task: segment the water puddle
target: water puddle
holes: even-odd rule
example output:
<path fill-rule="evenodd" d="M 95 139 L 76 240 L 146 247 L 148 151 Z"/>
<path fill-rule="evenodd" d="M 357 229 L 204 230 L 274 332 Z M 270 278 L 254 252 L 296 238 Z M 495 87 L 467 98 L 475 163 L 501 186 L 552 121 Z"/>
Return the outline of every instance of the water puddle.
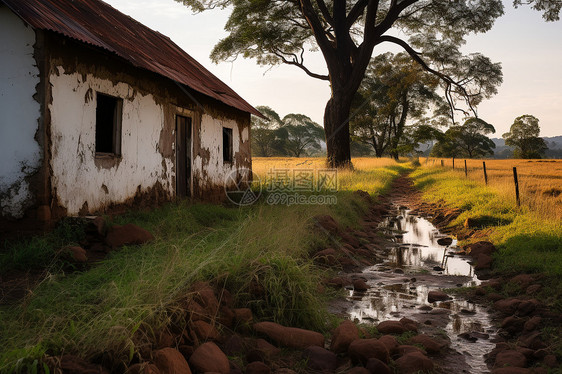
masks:
<path fill-rule="evenodd" d="M 480 283 L 467 257 L 460 254 L 455 241 L 442 234 L 427 219 L 411 215 L 407 209 L 397 209 L 392 216 L 386 218 L 380 227 L 394 239 L 387 249 L 388 255 L 384 262 L 365 269 L 358 276 L 363 277 L 371 288 L 366 292 L 358 293 L 348 289 L 349 306 L 345 312 L 360 322 L 377 324 L 385 320 L 394 320 L 407 317 L 420 323 L 420 331 L 432 334 L 446 334 L 451 342 L 451 348 L 460 353 L 467 364 L 462 365 L 465 373 L 485 373 L 489 371 L 482 356 L 494 348 L 495 344 L 490 342 L 496 332 L 485 309 L 459 296 L 454 296 L 451 300 L 428 303 L 428 293 L 433 290 L 476 285 Z M 457 356 L 453 365 L 459 365 Z"/>

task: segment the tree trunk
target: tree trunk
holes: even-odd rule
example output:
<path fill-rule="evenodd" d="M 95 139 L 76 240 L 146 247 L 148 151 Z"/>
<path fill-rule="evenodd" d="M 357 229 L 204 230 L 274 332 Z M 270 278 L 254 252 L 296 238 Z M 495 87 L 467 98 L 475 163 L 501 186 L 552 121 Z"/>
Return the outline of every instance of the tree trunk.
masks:
<path fill-rule="evenodd" d="M 335 168 L 346 167 L 351 167 L 350 135 L 349 124 L 349 117 L 351 109 L 352 94 L 351 97 L 345 97 L 345 95 L 332 95 L 326 106 L 324 117 L 324 127 L 326 136 L 327 152 L 327 157 L 328 165 Z"/>

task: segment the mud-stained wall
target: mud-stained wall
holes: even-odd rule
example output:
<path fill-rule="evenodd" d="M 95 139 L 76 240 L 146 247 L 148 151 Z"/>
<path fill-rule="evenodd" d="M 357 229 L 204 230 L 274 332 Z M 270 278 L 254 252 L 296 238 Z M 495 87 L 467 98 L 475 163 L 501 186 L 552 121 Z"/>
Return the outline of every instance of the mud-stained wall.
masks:
<path fill-rule="evenodd" d="M 231 176 L 236 176 L 238 170 L 242 168 L 251 168 L 251 160 L 249 150 L 249 126 L 246 126 L 245 121 L 216 117 L 206 114 L 202 114 L 200 128 L 198 133 L 199 149 L 194 158 L 193 163 L 195 191 L 199 191 L 203 199 L 206 193 L 214 197 L 220 197 L 221 192 L 224 188 L 225 183 L 232 182 Z M 233 137 L 232 141 L 233 155 L 233 162 L 223 162 L 223 127 L 232 129 Z"/>
<path fill-rule="evenodd" d="M 11 218 L 19 218 L 23 217 L 25 210 L 34 203 L 34 197 L 30 190 L 28 177 L 36 172 L 40 166 L 41 158 L 40 147 L 35 138 L 38 127 L 38 120 L 40 116 L 40 105 L 33 97 L 36 92 L 36 87 L 39 83 L 39 73 L 34 56 L 35 32 L 5 6 L 0 3 L 0 161 L 0 217 Z"/>
<path fill-rule="evenodd" d="M 52 171 L 51 184 L 58 203 L 70 215 L 99 211 L 110 205 L 119 203 L 150 190 L 158 184 L 166 195 L 173 196 L 175 187 L 172 182 L 174 160 L 170 157 L 164 157 L 159 149 L 164 122 L 164 113 L 163 104 L 158 104 L 153 95 L 140 93 L 127 83 L 117 83 L 88 74 L 75 72 L 66 72 L 63 66 L 56 66 L 49 77 L 52 88 L 52 102 L 49 106 L 51 117 L 51 165 Z M 95 149 L 96 113 L 97 92 L 117 97 L 123 99 L 122 113 L 121 156 L 97 156 Z"/>

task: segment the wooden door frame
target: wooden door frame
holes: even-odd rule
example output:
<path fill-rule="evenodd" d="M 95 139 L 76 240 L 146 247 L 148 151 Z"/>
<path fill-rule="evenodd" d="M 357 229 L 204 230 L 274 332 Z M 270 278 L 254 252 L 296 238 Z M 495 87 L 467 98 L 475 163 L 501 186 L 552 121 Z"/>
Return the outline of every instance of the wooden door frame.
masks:
<path fill-rule="evenodd" d="M 176 109 L 174 116 L 174 140 L 175 144 L 174 149 L 175 156 L 176 174 L 176 199 L 179 198 L 178 193 L 177 184 L 178 186 L 177 175 L 178 172 L 177 167 L 178 163 L 177 144 L 177 122 L 178 116 L 190 118 L 190 140 L 191 138 L 189 149 L 189 163 L 190 161 L 189 169 L 188 194 L 184 197 L 189 198 L 193 196 L 193 157 L 194 141 L 195 113 L 192 111 L 178 107 Z"/>

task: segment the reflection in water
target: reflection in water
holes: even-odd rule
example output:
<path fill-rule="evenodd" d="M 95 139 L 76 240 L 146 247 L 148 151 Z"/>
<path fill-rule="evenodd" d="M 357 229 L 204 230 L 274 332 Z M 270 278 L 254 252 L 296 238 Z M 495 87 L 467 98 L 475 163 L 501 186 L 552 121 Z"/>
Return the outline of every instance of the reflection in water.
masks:
<path fill-rule="evenodd" d="M 465 285 L 475 285 L 480 283 L 466 257 L 449 254 L 456 246 L 456 240 L 449 246 L 438 245 L 437 240 L 443 236 L 429 221 L 423 218 L 410 215 L 408 210 L 400 210 L 394 217 L 385 220 L 385 229 L 395 237 L 396 245 L 391 246 L 388 261 L 364 270 L 364 276 L 369 274 L 379 282 L 370 281 L 372 287 L 365 293 L 355 293 L 349 289 L 348 298 L 354 301 L 348 312 L 351 318 L 367 323 L 378 323 L 385 320 L 407 317 L 446 331 L 451 341 L 451 347 L 464 355 L 464 359 L 470 367 L 466 372 L 471 373 L 483 373 L 488 372 L 483 356 L 494 348 L 494 344 L 489 341 L 487 333 L 491 331 L 491 324 L 486 311 L 477 305 L 458 298 L 440 303 L 428 304 L 428 292 L 445 284 L 439 281 L 441 275 L 464 276 L 452 280 Z M 418 280 L 387 272 L 390 265 L 415 272 L 422 270 L 432 272 L 422 281 L 418 281 L 423 275 L 417 275 Z M 442 272 L 431 271 L 436 266 L 443 268 Z M 464 338 L 458 336 L 464 333 Z"/>
<path fill-rule="evenodd" d="M 456 247 L 456 240 L 449 246 L 442 246 L 437 244 L 437 240 L 442 237 L 433 224 L 424 218 L 410 215 L 408 210 L 400 210 L 397 217 L 387 218 L 383 224 L 390 233 L 394 234 L 396 243 L 402 244 L 401 246 L 394 248 L 389 258 L 390 263 L 398 267 L 420 268 L 426 265 L 438 265 L 444 269 L 443 273 L 449 275 L 458 275 L 474 277 L 473 267 L 463 257 L 453 254 Z"/>

